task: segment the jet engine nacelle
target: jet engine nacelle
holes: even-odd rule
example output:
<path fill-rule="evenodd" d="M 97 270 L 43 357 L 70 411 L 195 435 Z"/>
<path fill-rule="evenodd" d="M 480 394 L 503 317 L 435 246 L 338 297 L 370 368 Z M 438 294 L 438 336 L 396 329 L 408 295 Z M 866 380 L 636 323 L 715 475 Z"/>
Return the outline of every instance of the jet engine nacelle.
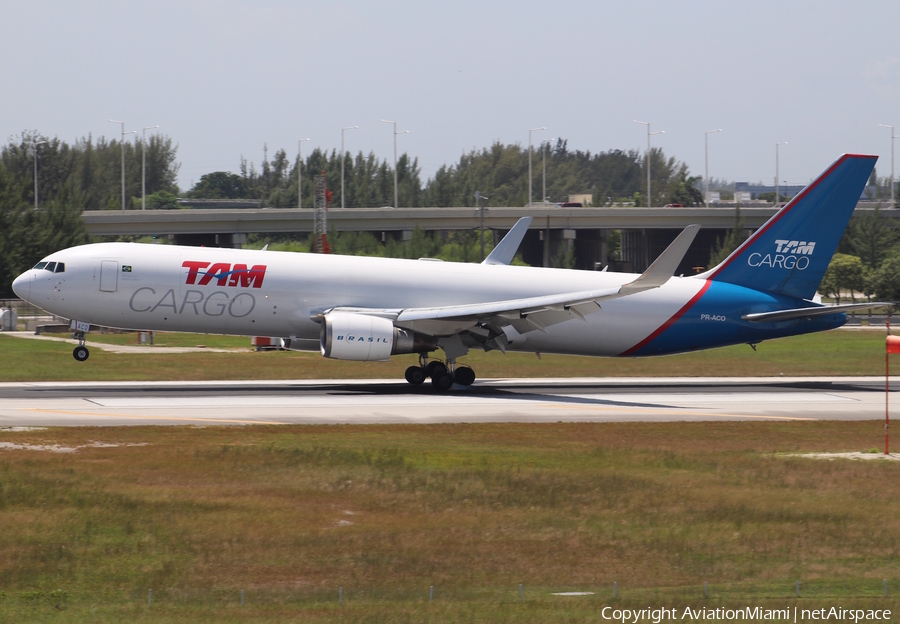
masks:
<path fill-rule="evenodd" d="M 344 360 L 365 361 L 387 361 L 391 355 L 435 350 L 437 346 L 434 340 L 394 326 L 391 320 L 379 317 L 347 312 L 335 312 L 324 315 L 320 341 L 321 354 L 325 357 Z"/>

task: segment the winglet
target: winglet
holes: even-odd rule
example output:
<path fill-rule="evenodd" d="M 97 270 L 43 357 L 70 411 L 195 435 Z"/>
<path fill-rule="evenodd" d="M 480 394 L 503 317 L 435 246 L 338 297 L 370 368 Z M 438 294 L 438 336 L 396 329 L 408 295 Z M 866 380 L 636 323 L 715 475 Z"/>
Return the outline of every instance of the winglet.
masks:
<path fill-rule="evenodd" d="M 482 264 L 497 265 L 509 265 L 513 259 L 533 219 L 532 217 L 524 217 L 519 219 L 513 227 L 484 260 Z"/>
<path fill-rule="evenodd" d="M 700 228 L 696 223 L 686 227 L 647 269 L 642 275 L 635 280 L 622 286 L 618 293 L 625 295 L 662 286 L 673 276 Z"/>

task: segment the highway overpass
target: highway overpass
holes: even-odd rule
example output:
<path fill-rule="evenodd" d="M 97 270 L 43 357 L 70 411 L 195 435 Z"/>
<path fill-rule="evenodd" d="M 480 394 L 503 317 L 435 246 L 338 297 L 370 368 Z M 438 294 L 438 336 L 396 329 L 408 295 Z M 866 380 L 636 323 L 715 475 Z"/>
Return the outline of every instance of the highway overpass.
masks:
<path fill-rule="evenodd" d="M 606 238 L 612 230 L 622 230 L 622 269 L 642 271 L 686 225 L 697 223 L 703 227 L 692 252 L 686 260 L 685 271 L 705 265 L 715 241 L 734 225 L 734 207 L 687 208 L 565 208 L 552 205 L 537 205 L 530 207 L 497 207 L 484 209 L 484 227 L 500 236 L 522 216 L 533 216 L 534 220 L 522 246 L 523 258 L 531 264 L 548 266 L 561 245 L 574 245 L 579 269 L 608 264 Z M 206 209 L 127 211 L 87 211 L 83 216 L 89 233 L 94 236 L 165 236 L 180 244 L 198 244 L 239 247 L 249 233 L 310 233 L 313 226 L 313 209 Z M 416 226 L 426 231 L 470 230 L 481 226 L 480 210 L 474 207 L 428 207 L 424 208 L 333 208 L 328 211 L 329 226 L 339 231 L 369 231 L 381 237 L 408 238 Z M 740 209 L 745 229 L 755 230 L 776 212 L 774 207 L 749 207 Z M 857 214 L 873 210 L 875 206 L 868 202 L 857 206 Z M 900 210 L 882 210 L 884 215 L 899 216 Z"/>

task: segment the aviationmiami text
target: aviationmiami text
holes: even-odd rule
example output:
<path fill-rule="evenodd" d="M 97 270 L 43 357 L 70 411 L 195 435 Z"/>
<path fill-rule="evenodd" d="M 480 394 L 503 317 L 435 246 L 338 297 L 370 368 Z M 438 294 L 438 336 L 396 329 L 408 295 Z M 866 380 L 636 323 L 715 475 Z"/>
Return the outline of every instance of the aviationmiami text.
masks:
<path fill-rule="evenodd" d="M 892 611 L 885 609 L 847 609 L 836 606 L 824 606 L 814 609 L 799 609 L 795 607 L 776 609 L 753 606 L 737 608 L 715 607 L 684 608 L 668 607 L 633 609 L 604 606 L 601 611 L 601 619 L 624 624 L 638 624 L 644 622 L 659 624 L 664 621 L 693 621 L 710 620 L 733 621 L 771 621 L 794 622 L 835 620 L 858 623 L 868 621 L 886 621 L 891 619 Z"/>

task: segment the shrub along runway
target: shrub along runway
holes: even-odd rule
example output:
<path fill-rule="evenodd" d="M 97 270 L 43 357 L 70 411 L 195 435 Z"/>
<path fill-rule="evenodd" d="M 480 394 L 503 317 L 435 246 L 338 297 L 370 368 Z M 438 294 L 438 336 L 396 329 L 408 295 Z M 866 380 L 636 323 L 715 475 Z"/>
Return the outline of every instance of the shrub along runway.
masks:
<path fill-rule="evenodd" d="M 761 420 L 871 420 L 884 416 L 884 379 L 875 377 L 779 378 L 667 378 L 483 380 L 472 387 L 445 394 L 434 393 L 429 386 L 415 387 L 389 380 L 366 380 L 171 382 L 56 382 L 0 384 L 0 426 L 198 424 L 355 424 L 519 422 L 583 422 Z M 900 388 L 900 378 L 893 385 Z"/>

